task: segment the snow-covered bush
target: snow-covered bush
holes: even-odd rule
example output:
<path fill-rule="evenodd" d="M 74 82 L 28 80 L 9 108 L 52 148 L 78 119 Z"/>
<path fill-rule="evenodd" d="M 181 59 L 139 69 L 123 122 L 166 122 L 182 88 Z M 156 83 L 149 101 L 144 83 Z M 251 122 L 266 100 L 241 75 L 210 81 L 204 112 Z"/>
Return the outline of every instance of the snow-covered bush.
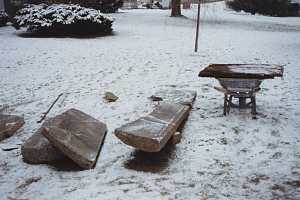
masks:
<path fill-rule="evenodd" d="M 9 19 L 8 15 L 3 11 L 0 10 L 0 27 L 3 26 L 5 26 Z"/>
<path fill-rule="evenodd" d="M 299 15 L 299 4 L 295 3 L 291 3 L 291 0 L 228 0 L 226 3 L 228 7 L 236 11 L 242 11 L 248 12 L 253 14 L 257 13 L 265 15 L 276 16 L 295 16 Z"/>
<path fill-rule="evenodd" d="M 98 34 L 106 34 L 111 33 L 112 27 L 113 19 L 105 16 L 97 10 L 88 8 L 85 8 L 78 5 L 68 4 L 54 4 L 50 5 L 42 4 L 37 5 L 26 5 L 23 9 L 19 10 L 14 18 L 14 24 L 15 28 L 25 27 L 29 31 L 34 33 L 49 34 L 58 34 L 62 35 L 69 34 L 75 35 L 77 34 L 81 35 Z"/>
<path fill-rule="evenodd" d="M 119 8 L 123 6 L 123 0 L 27 0 L 28 3 L 33 4 L 38 4 L 42 3 L 51 4 L 77 4 L 84 7 L 97 9 L 101 11 L 103 13 L 113 13 L 117 11 L 118 9 Z"/>

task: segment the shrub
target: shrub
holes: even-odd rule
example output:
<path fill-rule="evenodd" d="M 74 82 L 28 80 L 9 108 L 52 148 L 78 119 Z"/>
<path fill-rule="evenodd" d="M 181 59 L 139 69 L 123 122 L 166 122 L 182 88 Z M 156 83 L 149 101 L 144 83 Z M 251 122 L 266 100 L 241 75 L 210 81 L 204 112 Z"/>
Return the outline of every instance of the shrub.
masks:
<path fill-rule="evenodd" d="M 299 4 L 293 3 L 292 4 L 290 0 L 231 0 L 226 2 L 227 6 L 232 9 L 236 11 L 244 11 L 253 14 L 257 13 L 265 15 L 276 16 L 282 17 L 283 16 L 295 16 L 299 15 Z"/>
<path fill-rule="evenodd" d="M 104 13 L 113 13 L 117 11 L 118 9 L 119 8 L 123 6 L 123 0 L 28 0 L 28 3 L 35 4 L 39 4 L 43 3 L 50 4 L 77 4 L 84 7 L 97 9 Z"/>
<path fill-rule="evenodd" d="M 14 25 L 16 29 L 23 27 L 27 28 L 27 31 L 35 33 L 50 34 L 67 35 L 71 34 L 72 35 L 106 34 L 111 33 L 113 20 L 107 17 L 100 13 L 100 11 L 93 9 L 85 8 L 78 5 L 66 4 L 54 4 L 52 5 L 40 4 L 38 5 L 26 5 L 23 9 L 19 10 L 14 18 Z"/>
<path fill-rule="evenodd" d="M 0 11 L 0 27 L 3 26 L 5 26 L 8 21 L 9 21 L 9 17 L 8 16 L 4 11 Z"/>

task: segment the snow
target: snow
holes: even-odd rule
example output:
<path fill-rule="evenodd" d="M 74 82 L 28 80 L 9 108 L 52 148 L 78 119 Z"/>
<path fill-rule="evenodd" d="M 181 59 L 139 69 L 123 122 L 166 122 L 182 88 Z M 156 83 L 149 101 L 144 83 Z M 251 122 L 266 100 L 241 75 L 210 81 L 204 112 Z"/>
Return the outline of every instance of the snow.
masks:
<path fill-rule="evenodd" d="M 61 170 L 49 165 L 30 165 L 23 162 L 20 149 L 11 151 L 0 151 L 0 199 L 71 199 L 75 200 L 92 199 L 195 199 L 300 199 L 300 187 L 287 183 L 300 180 L 300 120 L 300 72 L 299 63 L 300 41 L 300 18 L 278 18 L 236 13 L 224 8 L 224 4 L 219 2 L 202 6 L 202 19 L 200 29 L 199 52 L 193 53 L 195 29 L 196 8 L 182 11 L 186 18 L 169 18 L 170 10 L 128 10 L 110 15 L 116 19 L 114 26 L 115 34 L 111 36 L 81 39 L 73 38 L 23 38 L 11 27 L 0 27 L 0 104 L 10 106 L 5 113 L 24 114 L 26 125 L 16 135 L 1 142 L 0 147 L 20 145 L 40 127 L 36 122 L 60 93 L 65 93 L 50 113 L 49 117 L 53 116 L 73 107 L 81 110 L 106 123 L 109 130 L 95 170 L 73 171 Z M 196 90 L 198 95 L 184 130 L 181 142 L 174 147 L 170 146 L 159 154 L 151 155 L 135 151 L 117 139 L 113 134 L 114 129 L 149 113 L 155 105 L 147 98 L 162 88 L 170 88 Z M 265 63 L 285 65 L 284 79 L 265 80 L 257 97 L 258 120 L 251 120 L 250 110 L 231 110 L 229 116 L 223 117 L 222 112 L 223 95 L 211 88 L 219 83 L 215 79 L 197 77 L 199 71 L 210 63 Z M 114 103 L 108 103 L 103 100 L 103 96 L 106 91 L 111 91 L 120 98 Z M 24 182 L 35 177 L 43 177 L 39 180 L 24 186 Z"/>

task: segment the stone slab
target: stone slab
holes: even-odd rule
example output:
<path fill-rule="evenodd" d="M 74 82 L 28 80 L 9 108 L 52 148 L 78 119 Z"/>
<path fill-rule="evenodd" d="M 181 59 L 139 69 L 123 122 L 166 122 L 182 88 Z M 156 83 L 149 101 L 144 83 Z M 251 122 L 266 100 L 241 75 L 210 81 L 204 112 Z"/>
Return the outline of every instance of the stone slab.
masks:
<path fill-rule="evenodd" d="M 75 109 L 71 109 L 54 118 L 62 120 L 62 126 L 57 126 L 49 125 L 44 127 L 44 131 L 42 133 L 51 143 L 54 146 L 61 151 L 64 155 L 68 157 L 76 163 L 82 168 L 86 169 L 90 169 L 94 167 L 98 158 L 99 153 L 107 131 L 107 128 L 105 124 L 82 112 Z"/>
<path fill-rule="evenodd" d="M 135 121 L 122 126 L 116 129 L 114 133 L 121 141 L 128 145 L 147 152 L 158 152 L 165 146 L 168 141 L 176 131 L 181 124 L 187 119 L 191 107 L 185 105 L 170 103 L 162 103 L 156 107 L 150 114 Z"/>
<path fill-rule="evenodd" d="M 30 138 L 26 140 L 26 142 L 22 145 L 21 150 L 22 155 L 25 162 L 32 164 L 41 164 L 48 163 L 54 161 L 60 160 L 64 157 L 62 153 L 51 144 L 48 140 L 48 139 L 43 136 L 42 133 L 44 131 L 44 127 L 47 126 L 51 125 L 60 127 L 62 124 L 62 120 L 59 119 L 49 118 L 42 125 Z"/>
<path fill-rule="evenodd" d="M 158 91 L 151 97 L 153 97 L 157 99 L 161 99 L 161 101 L 176 103 L 184 105 L 192 106 L 193 102 L 194 102 L 197 95 L 196 91 L 188 90 L 170 89 L 163 89 Z"/>
<path fill-rule="evenodd" d="M 16 133 L 25 123 L 24 118 L 19 116 L 11 115 L 6 115 L 0 114 L 0 141 L 1 141 L 9 137 L 10 137 Z"/>

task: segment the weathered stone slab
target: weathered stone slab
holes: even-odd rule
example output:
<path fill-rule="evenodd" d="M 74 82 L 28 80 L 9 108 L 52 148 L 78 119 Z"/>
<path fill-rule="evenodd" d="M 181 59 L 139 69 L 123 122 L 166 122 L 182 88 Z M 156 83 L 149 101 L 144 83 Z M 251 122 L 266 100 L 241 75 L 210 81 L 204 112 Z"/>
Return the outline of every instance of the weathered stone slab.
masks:
<path fill-rule="evenodd" d="M 43 136 L 42 133 L 44 131 L 44 127 L 47 126 L 51 125 L 60 127 L 62 124 L 62 120 L 60 119 L 48 118 L 37 131 L 36 133 L 35 133 L 22 145 L 21 150 L 22 155 L 25 162 L 33 164 L 40 164 L 47 163 L 61 159 L 64 157 L 62 153 L 51 144 L 48 140 L 48 139 Z"/>
<path fill-rule="evenodd" d="M 62 114 L 55 117 L 55 119 L 61 119 L 63 123 L 59 126 L 49 125 L 45 127 L 42 133 L 51 143 L 54 146 L 62 152 L 63 154 L 71 159 L 81 167 L 85 169 L 89 169 L 94 167 L 96 163 L 103 142 L 107 131 L 107 128 L 105 124 L 82 112 L 78 110 L 74 109 L 70 109 Z"/>
<path fill-rule="evenodd" d="M 17 132 L 17 130 L 18 130 L 23 126 L 25 122 L 23 117 L 12 115 L 6 115 L 0 114 L 0 141 L 1 141 L 11 136 Z"/>
<path fill-rule="evenodd" d="M 152 96 L 150 97 L 153 99 L 160 99 L 160 101 L 164 101 L 169 102 L 176 103 L 184 105 L 192 106 L 192 105 L 195 100 L 197 94 L 196 91 L 186 90 L 168 89 L 164 89 L 157 92 Z"/>
<path fill-rule="evenodd" d="M 158 152 L 165 146 L 168 141 L 176 131 L 181 124 L 187 119 L 191 107 L 185 105 L 169 103 L 162 103 L 156 107 L 156 109 L 147 116 L 139 119 L 133 122 L 127 124 L 120 127 L 115 130 L 115 134 L 120 140 L 126 144 L 141 150 L 148 152 Z"/>

